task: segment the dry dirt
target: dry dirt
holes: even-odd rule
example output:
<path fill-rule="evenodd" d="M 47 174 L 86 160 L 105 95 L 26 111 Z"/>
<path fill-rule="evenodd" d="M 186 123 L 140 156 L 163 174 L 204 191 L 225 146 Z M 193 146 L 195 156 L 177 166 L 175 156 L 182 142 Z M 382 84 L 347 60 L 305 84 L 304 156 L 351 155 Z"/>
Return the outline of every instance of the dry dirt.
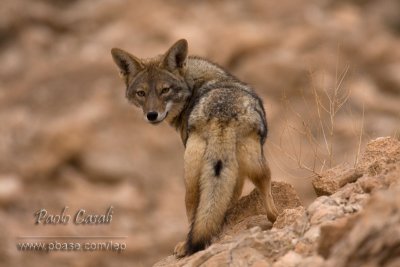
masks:
<path fill-rule="evenodd" d="M 269 138 L 265 147 L 275 180 L 288 182 L 294 186 L 305 207 L 315 199 L 310 172 L 298 167 L 299 163 L 314 166 L 316 173 L 345 162 L 356 172 L 355 159 L 364 142 L 380 136 L 398 136 L 400 127 L 400 3 L 395 0 L 369 1 L 298 0 L 266 1 L 257 0 L 243 1 L 152 1 L 36 0 L 2 0 L 0 6 L 0 224 L 0 266 L 148 266 L 171 254 L 175 244 L 184 238 L 187 230 L 182 175 L 183 147 L 177 134 L 168 125 L 150 126 L 143 121 L 141 112 L 128 104 L 124 97 L 124 87 L 118 76 L 110 54 L 111 47 L 121 47 L 141 57 L 153 56 L 164 51 L 178 38 L 188 39 L 190 52 L 213 60 L 253 86 L 263 98 L 270 127 Z M 127 249 L 124 253 L 106 252 L 57 252 L 51 253 L 21 252 L 16 249 L 17 237 L 33 235 L 111 235 L 126 236 Z M 43 208 L 56 215 L 66 205 L 71 212 L 83 208 L 93 213 L 104 213 L 111 204 L 114 208 L 113 222 L 106 226 L 34 225 L 34 212 Z M 327 152 L 320 121 L 329 128 L 330 116 L 324 111 L 318 120 L 313 89 L 319 94 L 321 103 L 326 105 L 335 88 L 340 88 L 339 95 L 343 97 L 350 93 L 346 103 L 336 114 L 332 142 L 328 132 L 328 144 L 332 143 L 332 157 Z M 329 193 L 358 175 L 345 174 L 342 181 L 324 189 Z M 309 124 L 309 133 L 316 137 L 311 146 L 301 132 L 303 123 Z M 314 151 L 320 156 L 314 162 Z M 370 171 L 380 171 L 380 165 Z"/>

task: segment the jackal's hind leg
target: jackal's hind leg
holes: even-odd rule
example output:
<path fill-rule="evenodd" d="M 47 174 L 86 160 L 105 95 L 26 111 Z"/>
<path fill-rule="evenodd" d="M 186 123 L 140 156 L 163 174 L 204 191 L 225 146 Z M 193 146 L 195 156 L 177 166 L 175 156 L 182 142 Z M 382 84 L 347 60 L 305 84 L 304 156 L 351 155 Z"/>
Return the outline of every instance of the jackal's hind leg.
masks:
<path fill-rule="evenodd" d="M 240 173 L 245 173 L 247 177 L 251 180 L 260 193 L 264 201 L 268 219 L 273 223 L 276 219 L 278 213 L 273 200 L 271 192 L 271 175 L 270 170 L 267 164 L 263 155 L 262 148 L 259 141 L 257 137 L 251 137 L 251 136 L 243 140 L 242 139 L 238 147 L 239 165 L 241 170 Z"/>
<path fill-rule="evenodd" d="M 260 168 L 260 172 L 251 178 L 256 187 L 259 191 L 265 203 L 266 210 L 268 219 L 272 222 L 276 222 L 275 221 L 278 215 L 278 211 L 277 210 L 272 196 L 271 189 L 271 177 L 270 170 L 268 166 L 265 162 L 262 162 Z"/>
<path fill-rule="evenodd" d="M 192 225 L 195 215 L 195 213 L 199 203 L 199 179 L 201 170 L 203 163 L 203 157 L 205 152 L 206 146 L 206 142 L 199 136 L 194 133 L 187 139 L 186 147 L 184 157 L 184 180 L 186 189 L 185 200 L 186 211 L 189 225 Z M 187 252 L 187 246 L 185 241 L 180 242 L 175 246 L 174 253 L 178 258 L 186 256 Z"/>
<path fill-rule="evenodd" d="M 184 156 L 184 179 L 186 191 L 185 198 L 185 202 L 188 220 L 189 224 L 193 222 L 194 217 L 199 201 L 199 181 L 201 173 L 201 169 L 203 164 L 203 159 L 206 147 L 206 141 L 196 134 L 194 132 L 187 141 Z"/>
<path fill-rule="evenodd" d="M 187 252 L 186 251 L 186 241 L 182 241 L 180 242 L 175 246 L 174 250 L 174 254 L 177 258 L 181 258 L 185 256 L 186 256 Z"/>

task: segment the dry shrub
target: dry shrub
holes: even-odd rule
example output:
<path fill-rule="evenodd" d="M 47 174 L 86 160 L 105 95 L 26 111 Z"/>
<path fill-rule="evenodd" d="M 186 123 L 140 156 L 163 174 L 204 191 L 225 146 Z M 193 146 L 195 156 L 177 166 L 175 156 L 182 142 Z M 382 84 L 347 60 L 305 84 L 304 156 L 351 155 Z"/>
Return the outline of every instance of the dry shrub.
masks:
<path fill-rule="evenodd" d="M 269 148 L 276 151 L 266 151 L 275 155 L 279 154 L 284 156 L 286 163 L 274 162 L 279 169 L 285 173 L 289 174 L 296 169 L 304 170 L 311 176 L 320 175 L 325 169 L 333 167 L 336 164 L 335 159 L 335 148 L 339 140 L 335 136 L 335 132 L 337 125 L 337 116 L 339 112 L 345 112 L 347 116 L 351 116 L 353 123 L 353 133 L 357 140 L 354 155 L 353 164 L 356 165 L 359 159 L 361 144 L 363 140 L 364 120 L 364 107 L 363 109 L 361 122 L 357 122 L 354 118 L 350 106 L 346 111 L 345 107 L 351 95 L 351 91 L 345 86 L 345 80 L 349 70 L 349 65 L 347 65 L 340 71 L 336 68 L 335 80 L 332 86 L 325 85 L 325 75 L 321 74 L 321 81 L 316 73 L 309 72 L 311 86 L 308 91 L 302 91 L 302 112 L 297 111 L 294 107 L 294 105 L 284 91 L 282 99 L 282 104 L 285 110 L 282 123 L 283 127 L 278 142 L 270 142 Z M 287 162 L 290 162 L 289 167 Z"/>

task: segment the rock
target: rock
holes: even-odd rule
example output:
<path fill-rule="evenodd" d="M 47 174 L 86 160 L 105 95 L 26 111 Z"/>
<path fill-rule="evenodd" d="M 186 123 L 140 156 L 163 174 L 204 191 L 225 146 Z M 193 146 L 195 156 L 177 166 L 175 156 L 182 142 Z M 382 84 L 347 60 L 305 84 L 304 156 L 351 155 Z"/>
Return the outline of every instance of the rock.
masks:
<path fill-rule="evenodd" d="M 271 144 L 283 144 L 290 154 L 299 154 L 310 167 L 315 153 L 324 160 L 324 145 L 320 125 L 329 126 L 329 114 L 323 113 L 320 121 L 315 113 L 314 87 L 329 111 L 328 95 L 340 84 L 340 99 L 351 93 L 343 109 L 336 113 L 333 137 L 333 166 L 354 155 L 358 145 L 359 130 L 363 130 L 362 147 L 367 138 L 399 134 L 400 116 L 400 82 L 399 68 L 400 0 L 362 1 L 335 0 L 313 1 L 281 0 L 278 5 L 272 1 L 153 1 L 1 0 L 0 8 L 0 177 L 14 177 L 0 186 L 3 201 L 0 205 L 0 258 L 1 266 L 151 266 L 154 262 L 171 254 L 175 244 L 184 239 L 188 229 L 184 204 L 184 188 L 182 178 L 184 146 L 175 131 L 165 123 L 154 127 L 144 122 L 142 112 L 128 104 L 125 98 L 125 87 L 110 54 L 111 47 L 120 47 L 138 56 L 147 57 L 162 53 L 179 38 L 187 38 L 191 55 L 203 56 L 221 65 L 244 82 L 251 84 L 264 102 L 270 127 L 265 153 L 274 177 L 293 183 L 304 205 L 314 202 L 315 196 L 309 179 L 304 179 L 304 171 L 298 168 L 298 162 L 289 159 L 280 150 L 271 151 Z M 340 188 L 327 199 L 318 200 L 310 216 L 307 206 L 303 215 L 279 229 L 273 227 L 266 217 L 253 206 L 244 207 L 252 212 L 243 215 L 220 242 L 231 239 L 258 227 L 263 231 L 293 231 L 292 249 L 301 256 L 299 266 L 312 266 L 327 261 L 316 252 L 320 225 L 361 212 L 371 195 L 395 186 L 399 170 L 396 163 L 369 163 L 370 169 L 354 182 Z M 102 228 L 72 227 L 70 234 L 128 235 L 127 250 L 123 253 L 51 253 L 47 255 L 16 252 L 15 237 L 21 235 L 65 235 L 63 226 L 37 228 L 32 222 L 32 213 L 41 206 L 55 212 L 65 205 L 102 211 L 109 204 L 115 205 L 116 211 L 112 224 Z M 234 257 L 233 265 L 272 266 L 274 262 L 256 249 L 243 247 Z M 303 131 L 302 122 L 309 124 L 318 152 L 296 129 Z M 224 247 L 219 256 L 208 253 L 206 265 L 213 265 L 213 256 L 228 259 L 228 249 Z M 288 204 L 282 199 L 276 202 L 283 216 L 291 216 Z M 288 140 L 280 135 L 290 132 Z M 386 152 L 377 149 L 377 156 Z M 246 261 L 246 255 L 253 260 Z"/>
<path fill-rule="evenodd" d="M 276 267 L 322 267 L 324 263 L 324 261 L 321 257 L 317 256 L 304 257 L 301 255 L 293 251 L 290 251 L 287 253 L 271 266 Z"/>
<path fill-rule="evenodd" d="M 359 218 L 355 215 L 342 218 L 322 224 L 320 228 L 320 236 L 318 244 L 318 253 L 325 258 L 329 257 L 332 247 L 345 235 L 350 231 L 353 226 L 356 219 Z"/>
<path fill-rule="evenodd" d="M 319 176 L 317 176 L 313 179 L 312 183 L 317 196 L 328 195 L 335 193 L 338 189 L 342 187 L 348 183 L 356 181 L 359 177 L 363 176 L 361 172 L 353 168 L 351 168 L 347 165 L 340 165 L 327 171 Z"/>
<path fill-rule="evenodd" d="M 272 228 L 264 214 L 258 193 L 254 191 L 240 200 L 227 217 L 227 226 L 221 237 L 212 245 L 204 250 L 179 260 L 169 257 L 154 266 L 246 266 L 303 267 L 382 266 L 387 267 L 397 266 L 400 262 L 400 159 L 397 155 L 398 140 L 378 139 L 369 143 L 359 164 L 365 167 L 356 169 L 341 165 L 330 171 L 321 182 L 331 185 L 335 188 L 329 196 L 320 196 L 306 208 L 299 206 L 299 202 L 291 187 L 284 183 L 274 183 L 273 196 L 281 212 Z M 370 172 L 371 167 L 377 162 L 382 163 L 380 172 Z M 344 179 L 352 174 L 357 173 L 362 178 L 354 179 Z M 382 158 L 378 155 L 382 149 Z M 337 184 L 337 176 L 341 182 Z"/>
<path fill-rule="evenodd" d="M 274 228 L 282 228 L 291 225 L 295 222 L 302 216 L 304 215 L 305 211 L 305 209 L 301 206 L 299 206 L 293 209 L 286 209 L 281 213 L 279 215 L 273 225 Z"/>
<path fill-rule="evenodd" d="M 380 173 L 384 169 L 384 165 L 388 164 L 394 161 L 398 161 L 400 158 L 400 142 L 394 138 L 386 137 L 381 137 L 367 144 L 367 147 L 355 169 L 346 164 L 340 165 L 327 171 L 319 176 L 315 177 L 312 183 L 315 191 L 318 196 L 333 194 L 346 184 L 354 182 L 364 174 L 374 176 Z M 366 191 L 368 186 L 369 185 L 364 184 Z"/>
<path fill-rule="evenodd" d="M 266 215 L 265 206 L 261 197 L 258 191 L 255 188 L 249 195 L 242 197 L 236 205 L 227 212 L 226 221 L 228 222 L 226 227 L 228 229 L 234 226 L 237 232 L 237 227 L 236 226 L 238 223 L 251 216 L 260 215 Z M 273 181 L 272 184 L 272 194 L 277 208 L 280 213 L 287 209 L 295 208 L 302 205 L 297 194 L 292 185 L 285 182 Z M 264 228 L 268 227 L 267 224 L 267 217 L 258 217 L 264 219 L 264 222 L 259 222 L 256 224 Z M 240 223 L 241 227 L 247 227 L 242 229 L 246 229 L 249 224 L 251 225 L 251 222 L 246 222 L 244 223 Z"/>
<path fill-rule="evenodd" d="M 45 120 L 43 117 L 37 118 L 33 121 L 29 117 L 30 111 L 26 108 L 20 108 L 7 112 L 4 117 L 0 116 L 0 120 L 7 128 L 7 135 L 13 135 L 9 139 L 19 141 L 9 142 L 0 148 L 0 150 L 4 150 L 5 154 L 0 155 L 1 160 L 0 167 L 0 171 L 7 171 L 13 169 L 17 174 L 23 178 L 32 179 L 37 179 L 54 175 L 60 166 L 78 163 L 73 161 L 78 159 L 83 148 L 90 138 L 89 132 L 93 126 L 104 114 L 105 108 L 98 103 L 86 102 L 80 106 L 76 106 L 74 110 L 62 115 L 54 114 L 53 118 Z M 8 163 L 7 154 L 19 159 Z"/>
<path fill-rule="evenodd" d="M 298 267 L 325 267 L 325 263 L 323 258 L 317 255 L 313 255 L 315 256 L 311 256 L 303 258 L 301 262 L 299 263 Z"/>
<path fill-rule="evenodd" d="M 385 172 L 383 175 L 382 173 L 378 175 L 365 175 L 365 177 L 360 178 L 358 184 L 363 191 L 367 193 L 372 193 L 381 189 L 384 189 L 399 184 L 400 182 L 396 174 L 400 171 L 400 165 L 397 161 L 397 163 L 391 163 L 387 164 L 383 167 Z"/>
<path fill-rule="evenodd" d="M 0 205 L 9 204 L 14 201 L 18 200 L 18 197 L 21 192 L 22 188 L 22 184 L 19 177 L 15 175 L 0 175 Z"/>
<path fill-rule="evenodd" d="M 391 189 L 379 192 L 372 196 L 364 208 L 358 219 L 353 221 L 354 225 L 350 231 L 333 247 L 329 261 L 329 266 L 336 267 L 348 266 L 352 267 L 361 266 L 383 266 L 381 267 L 398 266 L 400 260 L 400 186 Z"/>
<path fill-rule="evenodd" d="M 237 260 L 237 265 L 240 266 L 246 262 L 257 264 L 256 266 L 271 266 L 270 260 L 267 261 L 263 260 L 267 254 L 269 258 L 275 258 L 293 245 L 291 241 L 295 234 L 290 234 L 278 231 L 276 232 L 271 232 L 270 236 L 264 236 L 262 231 L 271 229 L 272 225 L 268 220 L 260 194 L 255 188 L 250 194 L 241 198 L 235 206 L 228 211 L 226 218 L 227 223 L 224 228 L 217 244 L 210 246 L 207 250 L 197 253 L 190 257 L 179 260 L 169 257 L 154 266 L 184 266 L 190 262 L 190 265 L 197 266 L 204 264 L 204 266 L 225 266 L 227 261 L 231 259 Z M 285 182 L 280 182 L 272 181 L 272 194 L 277 206 L 278 211 L 288 213 L 292 210 L 296 211 L 300 214 L 305 209 L 301 207 L 300 199 L 292 186 Z M 290 218 L 285 221 L 286 216 L 282 216 L 280 225 L 293 223 L 296 216 L 293 214 Z M 264 246 L 264 242 L 274 244 L 271 246 Z M 229 251 L 225 251 L 222 247 L 230 247 Z M 283 248 L 278 250 L 274 249 L 276 245 Z M 278 240 L 287 240 L 284 242 L 278 242 Z M 246 233 L 250 233 L 249 238 Z"/>
<path fill-rule="evenodd" d="M 328 221 L 334 220 L 343 216 L 345 212 L 344 209 L 344 205 L 340 205 L 342 204 L 334 198 L 330 197 L 323 196 L 318 198 L 312 203 L 310 205 L 307 210 L 311 226 L 312 225 L 317 225 L 322 223 Z"/>
<path fill-rule="evenodd" d="M 222 232 L 221 236 L 231 236 L 240 232 L 244 230 L 253 228 L 254 227 L 258 227 L 263 230 L 268 230 L 272 228 L 273 224 L 269 221 L 267 216 L 265 215 L 255 215 L 251 216 L 251 215 L 248 217 L 243 219 L 238 222 L 237 223 L 236 219 L 232 221 L 228 221 L 228 223 L 224 228 Z"/>
<path fill-rule="evenodd" d="M 276 262 L 273 265 L 273 267 L 293 267 L 298 266 L 302 259 L 302 256 L 299 254 L 293 251 L 290 251 L 287 253 Z"/>
<path fill-rule="evenodd" d="M 272 181 L 272 187 L 271 191 L 277 208 L 279 213 L 280 213 L 285 209 L 289 209 L 298 207 L 302 205 L 300 199 L 292 185 L 286 182 L 280 181 Z"/>
<path fill-rule="evenodd" d="M 400 161 L 400 141 L 394 138 L 390 137 L 380 137 L 368 143 L 359 163 L 357 165 L 357 169 L 359 169 L 372 175 L 378 175 L 382 170 L 382 165 L 384 164 L 396 162 Z"/>

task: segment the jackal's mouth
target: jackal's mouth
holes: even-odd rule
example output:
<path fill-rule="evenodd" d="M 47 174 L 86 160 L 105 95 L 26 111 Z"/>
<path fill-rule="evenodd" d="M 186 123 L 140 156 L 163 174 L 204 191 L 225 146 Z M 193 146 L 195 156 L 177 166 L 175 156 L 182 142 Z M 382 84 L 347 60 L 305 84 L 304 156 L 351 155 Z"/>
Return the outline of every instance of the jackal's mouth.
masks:
<path fill-rule="evenodd" d="M 168 115 L 168 111 L 162 114 L 161 115 L 159 119 L 158 117 L 158 119 L 154 121 L 149 121 L 149 120 L 147 121 L 153 125 L 156 125 L 162 122 Z"/>
<path fill-rule="evenodd" d="M 144 115 L 146 116 L 144 116 L 147 121 L 148 122 L 154 125 L 156 125 L 162 122 L 168 115 L 173 103 L 172 102 L 168 102 L 164 111 L 165 112 L 160 113 L 156 112 L 149 112 Z M 154 116 L 155 115 L 157 116 Z"/>

